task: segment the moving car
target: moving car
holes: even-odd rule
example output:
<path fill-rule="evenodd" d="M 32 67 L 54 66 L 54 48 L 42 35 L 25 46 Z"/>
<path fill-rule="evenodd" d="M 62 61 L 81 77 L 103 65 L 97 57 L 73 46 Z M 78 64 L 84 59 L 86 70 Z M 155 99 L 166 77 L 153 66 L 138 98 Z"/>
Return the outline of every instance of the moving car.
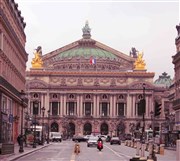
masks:
<path fill-rule="evenodd" d="M 54 142 L 55 141 L 56 141 L 59 142 L 57 141 L 61 142 L 62 141 L 62 137 L 60 132 L 50 132 L 49 137 L 50 141 Z"/>
<path fill-rule="evenodd" d="M 87 142 L 87 147 L 93 146 L 97 146 L 98 137 L 96 136 L 90 136 Z"/>
<path fill-rule="evenodd" d="M 86 142 L 87 140 L 88 139 L 83 136 L 77 135 L 79 136 L 75 135 L 74 135 L 72 139 L 72 141 L 73 141 L 77 142 L 75 141 L 80 142 Z"/>
<path fill-rule="evenodd" d="M 120 137 L 112 137 L 110 141 L 111 146 L 112 144 L 116 144 L 120 145 L 121 143 L 120 139 L 118 138 Z"/>

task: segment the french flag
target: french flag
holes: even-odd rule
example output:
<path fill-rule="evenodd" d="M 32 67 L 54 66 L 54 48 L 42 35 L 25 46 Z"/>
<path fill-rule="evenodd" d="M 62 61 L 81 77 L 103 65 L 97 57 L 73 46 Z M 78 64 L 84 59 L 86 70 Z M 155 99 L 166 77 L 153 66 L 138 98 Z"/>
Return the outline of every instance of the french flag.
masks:
<path fill-rule="evenodd" d="M 90 58 L 90 62 L 91 66 L 92 64 L 96 64 L 96 59 L 92 58 Z"/>

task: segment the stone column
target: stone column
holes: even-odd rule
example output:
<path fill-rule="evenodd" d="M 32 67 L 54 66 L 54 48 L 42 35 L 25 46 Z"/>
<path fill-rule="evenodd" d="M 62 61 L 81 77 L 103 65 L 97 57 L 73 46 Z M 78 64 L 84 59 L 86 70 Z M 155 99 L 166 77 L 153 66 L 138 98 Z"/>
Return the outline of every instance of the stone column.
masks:
<path fill-rule="evenodd" d="M 127 108 L 126 106 L 127 110 L 125 111 L 127 111 L 126 115 L 128 119 L 130 117 L 132 105 L 131 102 L 132 99 L 130 94 L 128 92 L 127 97 Z"/>
<path fill-rule="evenodd" d="M 79 97 L 80 101 L 80 108 L 79 106 L 80 110 L 80 117 L 84 116 L 83 115 L 82 113 L 83 105 L 83 96 L 82 95 L 79 96 L 80 98 Z"/>
<path fill-rule="evenodd" d="M 60 95 L 60 116 L 63 116 L 63 97 L 64 96 Z"/>
<path fill-rule="evenodd" d="M 49 105 L 50 98 L 49 95 L 49 91 L 47 91 L 47 93 L 45 97 L 45 106 L 47 112 L 50 108 Z"/>
<path fill-rule="evenodd" d="M 113 104 L 112 111 L 112 115 L 113 117 L 117 115 L 116 107 L 117 103 L 116 105 L 117 99 L 117 98 L 114 94 L 112 98 L 113 98 Z"/>
<path fill-rule="evenodd" d="M 132 104 L 131 113 L 131 117 L 135 117 L 136 115 L 136 107 L 135 109 L 136 103 L 136 95 L 132 95 Z"/>
<path fill-rule="evenodd" d="M 110 114 L 109 112 L 110 117 L 113 117 L 113 107 L 114 109 L 113 102 L 113 97 L 114 96 L 110 95 L 110 104 L 109 109 L 110 107 Z"/>
<path fill-rule="evenodd" d="M 99 110 L 99 95 L 97 95 L 97 111 L 96 109 L 97 113 L 97 117 L 100 117 Z"/>
<path fill-rule="evenodd" d="M 97 105 L 97 101 L 95 93 L 93 96 L 93 117 L 96 117 L 97 115 L 97 110 L 96 112 Z"/>
<path fill-rule="evenodd" d="M 63 98 L 63 115 L 66 115 L 66 97 L 67 97 L 64 93 Z"/>

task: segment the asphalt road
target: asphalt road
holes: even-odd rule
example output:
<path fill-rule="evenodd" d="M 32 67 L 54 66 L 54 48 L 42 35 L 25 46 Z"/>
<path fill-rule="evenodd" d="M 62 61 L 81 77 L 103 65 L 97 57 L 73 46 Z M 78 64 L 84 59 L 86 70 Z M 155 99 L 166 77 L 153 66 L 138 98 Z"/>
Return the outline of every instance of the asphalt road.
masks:
<path fill-rule="evenodd" d="M 136 150 L 133 148 L 128 147 L 123 145 L 111 145 L 108 143 L 104 143 L 104 147 L 102 151 L 100 151 L 95 147 L 87 147 L 87 143 L 83 142 L 79 143 L 80 145 L 80 149 L 81 151 L 79 155 L 75 155 L 73 151 L 75 143 L 72 141 L 64 141 L 60 143 L 53 143 L 49 146 L 45 148 L 39 150 L 35 152 L 18 159 L 16 160 L 19 161 L 129 161 L 134 155 L 135 157 Z M 175 152 L 170 151 L 166 151 L 164 156 L 157 155 L 158 161 L 176 161 L 175 156 Z M 146 152 L 145 155 L 148 156 L 148 152 Z"/>

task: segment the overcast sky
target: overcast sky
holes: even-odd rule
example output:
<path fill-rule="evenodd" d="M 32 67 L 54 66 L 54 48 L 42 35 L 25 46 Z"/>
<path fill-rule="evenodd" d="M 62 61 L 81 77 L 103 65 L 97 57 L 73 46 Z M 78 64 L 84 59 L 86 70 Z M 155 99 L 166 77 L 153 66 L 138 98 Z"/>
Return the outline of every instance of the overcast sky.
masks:
<path fill-rule="evenodd" d="M 29 55 L 27 67 L 30 68 L 32 59 L 34 56 L 33 52 L 38 46 L 42 46 L 43 55 L 82 38 L 82 29 L 85 24 L 85 21 L 88 20 L 91 31 L 92 38 L 123 53 L 129 55 L 132 46 L 138 50 L 144 52 L 144 57 L 146 64 L 147 72 L 155 72 L 155 76 L 154 80 L 158 78 L 163 72 L 167 72 L 173 79 L 174 75 L 174 66 L 172 63 L 172 56 L 176 54 L 175 38 L 177 37 L 177 32 L 176 27 L 179 23 L 179 5 L 178 0 L 166 1 L 161 0 L 157 1 L 147 0 L 137 1 L 134 0 L 130 1 L 94 1 L 96 0 L 87 2 L 72 0 L 68 2 L 59 0 L 14 0 L 19 5 L 18 9 L 20 10 L 26 24 L 25 32 L 26 36 L 26 50 Z"/>

